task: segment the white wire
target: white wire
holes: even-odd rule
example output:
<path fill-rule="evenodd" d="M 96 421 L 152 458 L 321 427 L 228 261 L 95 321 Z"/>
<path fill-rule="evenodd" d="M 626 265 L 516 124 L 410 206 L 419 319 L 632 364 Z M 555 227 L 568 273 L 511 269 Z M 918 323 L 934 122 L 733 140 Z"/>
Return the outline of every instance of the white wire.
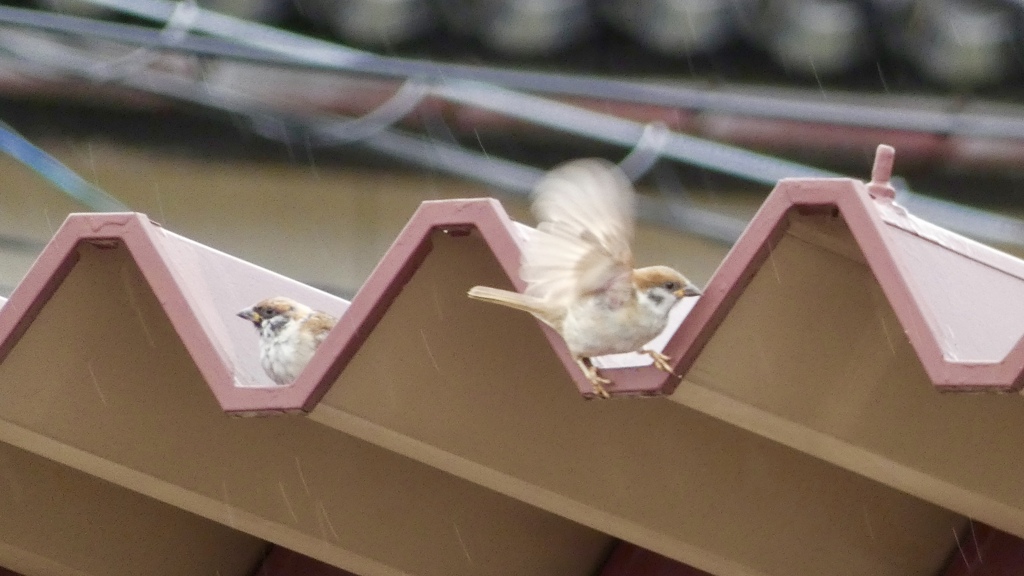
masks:
<path fill-rule="evenodd" d="M 490 110 L 575 134 L 632 148 L 641 137 L 644 127 L 641 123 L 482 83 L 456 80 L 446 81 L 439 79 L 431 94 L 444 99 Z M 200 8 L 195 28 L 211 35 L 232 40 L 237 43 L 292 57 L 311 64 L 344 65 L 366 57 L 368 53 L 337 44 L 300 35 Z M 670 131 L 664 152 L 666 157 L 769 185 L 786 176 L 825 177 L 839 175 L 747 151 L 743 149 Z M 104 6 L 165 23 L 174 9 L 174 3 L 163 0 L 86 0 L 91 3 Z"/>
<path fill-rule="evenodd" d="M 113 82 L 136 73 L 149 66 L 162 56 L 161 52 L 149 47 L 139 47 L 116 59 L 95 64 L 96 69 L 90 71 L 90 76 L 99 77 L 101 82 Z M 188 35 L 197 21 L 200 15 L 198 6 L 194 0 L 184 0 L 177 3 L 174 8 L 161 31 L 161 36 L 172 46 L 181 43 Z"/>
<path fill-rule="evenodd" d="M 464 81 L 448 81 L 433 87 L 431 93 L 451 101 L 487 109 L 564 131 L 629 147 L 635 147 L 642 139 L 645 127 L 636 122 L 481 83 Z M 699 166 L 770 185 L 785 177 L 836 177 L 840 175 L 683 134 L 668 132 L 662 151 L 663 156 Z M 365 58 L 367 53 L 197 8 L 195 29 L 226 38 L 239 43 L 282 54 L 313 64 L 340 66 Z M 175 4 L 159 0 L 86 0 L 91 3 L 110 7 L 167 23 L 175 9 Z M 1004 242 L 1004 234 L 992 239 L 987 226 L 967 227 L 963 219 L 948 214 L 937 223 L 978 238 Z M 1012 242 L 1018 245 L 1024 244 L 1024 237 Z"/>
<path fill-rule="evenodd" d="M 663 154 L 664 149 L 669 139 L 670 131 L 664 122 L 653 122 L 645 126 L 635 146 L 619 163 L 619 167 L 631 182 L 638 180 L 652 168 Z"/>
<path fill-rule="evenodd" d="M 311 135 L 313 143 L 332 146 L 349 142 L 351 120 L 320 116 L 286 116 L 273 110 L 253 96 L 168 72 L 145 69 L 133 76 L 121 79 L 120 83 L 126 86 L 228 112 L 244 117 L 265 127 L 264 137 L 290 142 L 288 127 L 299 126 Z M 527 195 L 544 174 L 542 170 L 497 157 L 472 151 L 455 144 L 449 144 L 403 133 L 392 129 L 369 132 L 360 144 L 376 151 L 395 156 L 411 163 L 465 177 L 522 196 Z M 20 32 L 0 35 L 0 45 L 32 66 L 24 66 L 23 73 L 50 78 L 65 75 L 81 76 L 98 60 L 91 54 L 36 35 Z M 702 208 L 687 206 L 685 219 L 678 219 L 672 205 L 645 197 L 639 197 L 638 214 L 645 220 L 728 244 L 735 242 L 745 225 L 745 221 Z M 407 94 L 418 94 L 411 85 Z"/>

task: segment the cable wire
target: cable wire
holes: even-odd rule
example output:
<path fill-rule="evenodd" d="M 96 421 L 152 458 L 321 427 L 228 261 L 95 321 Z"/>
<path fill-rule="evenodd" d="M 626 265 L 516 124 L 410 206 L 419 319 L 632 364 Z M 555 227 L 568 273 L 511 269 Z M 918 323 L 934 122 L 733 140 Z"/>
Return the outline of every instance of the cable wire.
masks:
<path fill-rule="evenodd" d="M 486 109 L 579 135 L 632 148 L 643 135 L 645 126 L 638 122 L 479 82 L 438 78 L 431 93 L 447 100 Z M 242 44 L 276 52 L 315 64 L 331 64 L 345 66 L 375 55 L 347 47 L 198 8 L 193 24 L 197 30 Z M 830 177 L 837 174 L 758 154 L 739 148 L 677 133 L 671 131 L 666 137 L 663 153 L 666 157 L 764 184 L 772 185 L 781 178 L 789 176 Z M 175 4 L 164 0 L 87 0 L 92 3 L 165 23 L 173 12 Z"/>
<path fill-rule="evenodd" d="M 553 128 L 629 147 L 643 143 L 646 126 L 636 122 L 570 105 L 477 82 L 445 78 L 449 65 L 421 63 L 417 71 L 424 73 L 419 85 L 432 78 L 439 82 L 430 89 L 431 93 L 451 101 L 491 110 Z M 281 59 L 312 66 L 337 67 L 351 71 L 367 71 L 367 61 L 407 66 L 411 61 L 383 57 L 196 8 L 192 25 L 205 32 L 222 35 L 262 53 L 277 53 Z M 781 178 L 794 176 L 835 177 L 840 175 L 690 136 L 669 131 L 659 149 L 659 155 L 771 185 Z M 115 8 L 166 23 L 177 4 L 160 0 L 89 0 L 93 3 Z M 963 221 L 947 210 L 936 209 L 932 212 L 942 215 L 940 224 L 982 239 L 1006 243 L 1007 233 L 991 234 L 983 227 L 965 229 Z M 938 206 L 937 201 L 904 192 L 903 197 L 925 208 Z M 167 47 L 194 40 L 194 36 L 183 33 L 173 42 L 163 39 L 162 44 Z M 1016 230 L 1012 223 L 1022 224 L 1015 219 L 1001 216 L 999 230 Z M 977 217 L 995 216 L 982 210 L 963 208 Z M 393 121 L 396 113 L 383 115 L 383 119 Z M 220 50 L 225 46 L 208 44 L 207 48 Z M 386 66 L 372 70 L 387 75 Z M 1024 244 L 1024 240 L 1019 237 L 1010 243 Z M 487 70 L 455 66 L 460 70 Z M 380 131 L 381 124 L 367 123 Z M 402 109 L 396 102 L 393 110 Z M 253 53 L 237 50 L 253 57 Z M 967 221 L 978 222 L 976 217 Z"/>
<path fill-rule="evenodd" d="M 351 143 L 351 119 L 320 115 L 303 115 L 277 111 L 252 96 L 197 80 L 191 80 L 172 73 L 148 69 L 133 76 L 120 79 L 119 83 L 132 88 L 244 117 L 257 124 L 283 126 L 283 130 L 266 130 L 265 137 L 286 141 L 296 129 L 310 135 L 310 143 L 321 146 L 334 146 Z M 470 179 L 525 198 L 544 175 L 546 171 L 505 159 L 473 151 L 460 146 L 405 133 L 391 128 L 370 132 L 359 144 L 371 150 L 399 158 L 407 162 Z M 0 47 L 19 56 L 25 64 L 21 73 L 47 78 L 70 75 L 88 78 L 89 70 L 96 70 L 97 58 L 88 52 L 25 33 L 0 36 Z M 638 215 L 644 220 L 729 245 L 737 239 L 745 227 L 747 221 L 695 206 L 686 206 L 686 218 L 677 218 L 671 202 L 641 196 L 638 200 Z"/>
<path fill-rule="evenodd" d="M 1024 119 L 1020 115 L 979 113 L 963 110 L 959 100 L 951 99 L 937 109 L 926 110 L 918 108 L 818 101 L 737 92 L 721 89 L 688 88 L 673 84 L 619 80 L 594 76 L 526 71 L 471 65 L 433 62 L 382 55 L 346 48 L 344 57 L 311 61 L 269 52 L 251 44 L 242 46 L 216 39 L 186 33 L 174 41 L 156 30 L 28 9 L 0 7 L 0 22 L 9 24 L 171 50 L 186 51 L 202 55 L 227 57 L 280 65 L 301 66 L 394 78 L 451 78 L 490 83 L 525 91 L 647 104 L 698 111 L 818 123 L 922 132 L 936 134 L 1024 140 Z M 103 4 L 163 22 L 174 9 L 175 3 L 146 0 L 99 0 Z M 199 9 L 197 19 L 201 24 L 210 12 Z"/>
<path fill-rule="evenodd" d="M 9 155 L 33 170 L 45 179 L 74 199 L 94 211 L 107 212 L 125 212 L 131 209 L 108 193 L 88 182 L 48 153 L 33 144 L 5 122 L 0 121 L 0 150 Z"/>

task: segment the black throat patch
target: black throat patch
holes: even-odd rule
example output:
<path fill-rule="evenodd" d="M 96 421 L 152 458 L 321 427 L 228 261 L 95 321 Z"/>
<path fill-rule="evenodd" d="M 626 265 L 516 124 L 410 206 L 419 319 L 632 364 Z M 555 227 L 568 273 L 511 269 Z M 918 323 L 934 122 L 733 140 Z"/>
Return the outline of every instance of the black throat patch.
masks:
<path fill-rule="evenodd" d="M 663 302 L 665 298 L 663 295 L 658 293 L 654 291 L 648 291 L 647 296 L 656 306 L 660 306 Z"/>

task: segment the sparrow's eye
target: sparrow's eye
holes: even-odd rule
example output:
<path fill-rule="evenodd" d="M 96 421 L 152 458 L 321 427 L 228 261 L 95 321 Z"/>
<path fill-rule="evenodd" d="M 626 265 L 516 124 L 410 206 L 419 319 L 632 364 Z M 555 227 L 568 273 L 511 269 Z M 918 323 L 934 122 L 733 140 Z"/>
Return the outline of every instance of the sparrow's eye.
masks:
<path fill-rule="evenodd" d="M 260 316 L 267 318 L 273 317 L 275 315 L 275 311 L 271 308 L 267 307 L 266 308 L 262 308 L 259 312 Z"/>
<path fill-rule="evenodd" d="M 680 287 L 679 283 L 674 281 L 668 281 L 663 284 L 663 286 L 667 291 L 672 292 L 677 291 Z"/>

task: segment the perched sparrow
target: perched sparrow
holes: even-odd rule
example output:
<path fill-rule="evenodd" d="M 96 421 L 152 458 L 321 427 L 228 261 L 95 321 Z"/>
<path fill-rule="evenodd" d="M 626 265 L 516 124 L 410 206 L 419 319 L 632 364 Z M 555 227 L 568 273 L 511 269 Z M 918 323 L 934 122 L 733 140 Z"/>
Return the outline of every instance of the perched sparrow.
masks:
<path fill-rule="evenodd" d="M 527 311 L 559 332 L 596 393 L 603 398 L 610 397 L 603 385 L 612 383 L 598 373 L 588 358 L 607 354 L 638 352 L 650 355 L 656 367 L 671 373 L 668 357 L 656 351 L 641 348 L 665 329 L 670 309 L 683 297 L 701 295 L 701 290 L 678 272 L 663 265 L 634 269 L 631 249 L 634 215 L 634 192 L 628 180 L 615 165 L 604 161 L 590 159 L 570 162 L 550 172 L 538 185 L 534 195 L 533 209 L 540 223 L 524 247 L 520 276 L 528 285 L 523 294 L 482 286 L 473 287 L 468 294 L 472 298 Z"/>
<path fill-rule="evenodd" d="M 261 365 L 269 377 L 278 384 L 283 385 L 292 383 L 305 367 L 321 343 L 336 323 L 336 319 L 328 314 L 314 310 L 300 303 L 285 297 L 276 297 L 263 300 L 251 307 L 238 312 L 237 316 L 252 322 L 260 332 L 260 353 Z"/>

